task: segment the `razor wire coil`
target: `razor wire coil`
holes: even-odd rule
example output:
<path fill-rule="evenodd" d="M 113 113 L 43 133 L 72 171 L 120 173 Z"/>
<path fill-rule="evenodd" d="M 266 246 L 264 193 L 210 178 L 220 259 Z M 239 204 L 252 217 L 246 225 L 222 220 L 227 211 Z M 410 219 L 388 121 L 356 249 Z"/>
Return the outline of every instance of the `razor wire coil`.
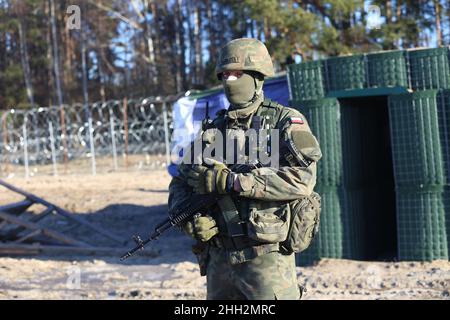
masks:
<path fill-rule="evenodd" d="M 172 118 L 170 104 L 176 100 L 168 98 L 164 99 L 149 97 L 150 98 L 131 99 L 127 100 L 126 114 L 127 119 L 125 124 L 125 109 L 123 100 L 111 100 L 104 102 L 94 102 L 85 106 L 79 103 L 63 106 L 65 125 L 67 152 L 69 160 L 91 157 L 89 127 L 89 118 L 92 118 L 93 141 L 96 155 L 112 155 L 112 139 L 115 138 L 116 149 L 118 154 L 146 154 L 150 155 L 161 154 L 165 153 L 165 134 L 163 113 L 166 108 L 169 122 Z M 0 163 L 6 163 L 18 165 L 25 164 L 24 146 L 27 145 L 28 162 L 32 165 L 52 163 L 52 140 L 57 160 L 62 161 L 64 154 L 63 142 L 64 138 L 61 122 L 61 109 L 58 105 L 24 110 L 16 109 L 10 109 L 3 112 L 0 125 Z M 50 132 L 50 122 L 53 130 L 53 141 Z M 127 136 L 127 151 L 125 148 Z"/>

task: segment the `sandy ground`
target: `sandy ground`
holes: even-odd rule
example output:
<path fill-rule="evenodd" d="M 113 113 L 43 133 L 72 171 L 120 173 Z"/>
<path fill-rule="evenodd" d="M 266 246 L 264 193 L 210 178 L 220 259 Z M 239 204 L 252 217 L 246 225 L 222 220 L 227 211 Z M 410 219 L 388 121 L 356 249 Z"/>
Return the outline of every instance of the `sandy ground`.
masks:
<path fill-rule="evenodd" d="M 205 278 L 201 277 L 194 257 L 190 250 L 191 241 L 179 231 L 173 230 L 156 242 L 148 251 L 152 255 L 133 257 L 121 263 L 116 255 L 100 256 L 41 255 L 37 256 L 0 256 L 0 299 L 204 299 L 206 293 Z M 83 216 L 89 221 L 109 230 L 127 241 L 126 246 L 131 246 L 130 236 L 135 233 L 145 236 L 159 220 L 164 219 L 168 194 L 169 175 L 163 170 L 109 173 L 95 176 L 87 175 L 67 175 L 56 177 L 36 177 L 28 180 L 16 177 L 5 181 L 36 194 L 68 210 Z M 303 299 L 450 299 L 450 261 L 420 262 L 369 262 L 327 259 L 322 259 L 317 265 L 297 268 L 299 283 L 305 285 L 308 290 Z M 121 246 L 104 237 L 54 214 L 43 221 L 43 225 L 91 244 L 106 246 Z M 0 186 L 0 205 L 21 200 L 20 197 Z M 43 209 L 38 206 L 32 206 L 28 215 Z"/>

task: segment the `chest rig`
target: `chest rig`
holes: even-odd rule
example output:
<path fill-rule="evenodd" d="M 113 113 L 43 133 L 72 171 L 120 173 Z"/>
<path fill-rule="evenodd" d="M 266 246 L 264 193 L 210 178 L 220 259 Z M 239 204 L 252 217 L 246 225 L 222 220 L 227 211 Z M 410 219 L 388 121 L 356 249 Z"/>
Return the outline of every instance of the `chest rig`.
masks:
<path fill-rule="evenodd" d="M 252 201 L 239 197 L 235 194 L 230 194 L 222 197 L 218 202 L 218 210 L 212 213 L 217 222 L 219 229 L 219 236 L 212 238 L 212 245 L 227 250 L 229 261 L 232 264 L 242 263 L 269 252 L 278 251 L 280 245 L 276 244 L 264 244 L 248 237 L 247 222 L 249 218 L 249 213 Z M 223 138 L 227 135 L 227 130 L 244 130 L 253 129 L 259 134 L 260 130 L 268 130 L 275 129 L 278 125 L 281 113 L 283 107 L 277 103 L 267 99 L 265 99 L 255 113 L 247 119 L 228 119 L 224 109 L 213 122 L 211 126 L 221 131 Z M 234 172 L 241 173 L 248 172 L 257 167 L 258 163 L 247 163 L 243 165 L 235 164 L 229 164 L 229 166 Z M 262 152 L 270 153 L 270 141 L 267 142 L 265 150 L 259 149 L 257 153 Z M 245 140 L 245 152 L 249 152 L 249 141 Z M 267 135 L 269 141 L 271 135 Z M 261 144 L 257 143 L 257 147 Z"/>
<path fill-rule="evenodd" d="M 236 130 L 245 131 L 249 129 L 253 129 L 258 133 L 263 130 L 267 131 L 276 128 L 279 122 L 283 106 L 269 99 L 265 99 L 255 113 L 244 119 L 237 120 L 228 118 L 226 114 L 226 110 L 221 110 L 218 114 L 216 119 L 212 122 L 211 127 L 220 131 L 225 138 L 226 136 L 226 130 Z M 248 139 L 245 143 L 245 155 L 248 156 L 249 142 Z M 267 150 L 260 150 L 269 153 L 271 152 L 270 147 L 270 141 L 269 141 Z M 226 148 L 224 151 L 224 158 L 226 158 Z M 229 164 L 235 164 L 235 161 Z M 265 135 L 269 138 L 269 135 Z"/>

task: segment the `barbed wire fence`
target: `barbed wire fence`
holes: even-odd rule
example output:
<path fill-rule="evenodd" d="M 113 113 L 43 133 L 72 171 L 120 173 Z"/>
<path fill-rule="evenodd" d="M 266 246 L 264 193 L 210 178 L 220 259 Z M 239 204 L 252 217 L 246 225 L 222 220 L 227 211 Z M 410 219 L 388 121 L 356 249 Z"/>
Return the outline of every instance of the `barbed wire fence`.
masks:
<path fill-rule="evenodd" d="M 172 104 L 177 100 L 176 96 L 156 97 L 133 99 L 112 100 L 90 104 L 86 107 L 82 104 L 64 105 L 64 122 L 61 121 L 61 107 L 46 107 L 24 110 L 11 109 L 4 111 L 1 115 L 0 138 L 0 177 L 22 176 L 26 178 L 42 175 L 78 174 L 130 170 L 154 169 L 164 167 L 170 162 L 169 146 L 172 129 Z M 67 132 L 65 137 L 61 132 Z M 64 161 L 66 154 L 68 161 Z"/>

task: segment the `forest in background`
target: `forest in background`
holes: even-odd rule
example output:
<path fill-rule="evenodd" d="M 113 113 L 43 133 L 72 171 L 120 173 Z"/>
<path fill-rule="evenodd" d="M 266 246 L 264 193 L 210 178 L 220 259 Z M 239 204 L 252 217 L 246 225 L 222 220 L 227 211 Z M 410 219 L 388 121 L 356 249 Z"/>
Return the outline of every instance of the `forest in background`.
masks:
<path fill-rule="evenodd" d="M 129 0 L 0 0 L 0 109 L 19 108 L 68 104 L 85 101 L 99 101 L 127 97 L 163 96 L 175 94 L 191 89 L 204 89 L 218 84 L 214 71 L 218 51 L 229 40 L 241 37 L 253 37 L 264 41 L 271 53 L 277 72 L 284 70 L 287 64 L 338 55 L 425 46 L 434 47 L 450 44 L 450 2 L 443 0 L 393 0 L 389 1 L 341 0 L 322 1 L 318 0 L 297 1 L 293 0 Z M 382 17 L 380 28 L 367 28 L 368 5 L 378 5 Z M 81 10 L 81 29 L 69 29 L 71 15 L 66 9 L 72 5 L 78 5 Z"/>

